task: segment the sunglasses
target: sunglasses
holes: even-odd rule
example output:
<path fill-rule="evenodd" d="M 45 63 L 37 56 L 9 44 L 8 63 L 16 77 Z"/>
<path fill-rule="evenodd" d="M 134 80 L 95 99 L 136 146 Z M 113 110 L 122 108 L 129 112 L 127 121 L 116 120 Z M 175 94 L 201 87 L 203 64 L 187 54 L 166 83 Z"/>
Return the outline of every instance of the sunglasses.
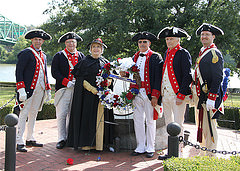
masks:
<path fill-rule="evenodd" d="M 144 44 L 148 42 L 149 41 L 138 41 L 139 44 L 144 43 Z"/>

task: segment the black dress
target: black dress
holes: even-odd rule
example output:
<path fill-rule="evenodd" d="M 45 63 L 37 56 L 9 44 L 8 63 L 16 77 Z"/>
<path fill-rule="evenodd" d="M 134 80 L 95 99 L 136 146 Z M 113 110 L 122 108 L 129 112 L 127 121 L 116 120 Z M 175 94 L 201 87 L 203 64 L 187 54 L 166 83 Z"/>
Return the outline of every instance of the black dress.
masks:
<path fill-rule="evenodd" d="M 94 147 L 96 144 L 96 127 L 97 113 L 99 100 L 98 96 L 85 89 L 83 86 L 83 81 L 85 80 L 91 84 L 92 86 L 96 87 L 96 75 L 98 74 L 99 70 L 104 64 L 108 62 L 105 58 L 101 57 L 95 60 L 92 56 L 88 55 L 85 59 L 81 60 L 73 69 L 72 73 L 76 79 L 75 87 L 74 90 L 72 106 L 70 116 L 68 136 L 67 142 L 67 146 L 75 148 L 87 146 Z M 106 111 L 108 115 L 109 115 L 109 111 Z M 114 114 L 110 111 L 111 115 Z"/>

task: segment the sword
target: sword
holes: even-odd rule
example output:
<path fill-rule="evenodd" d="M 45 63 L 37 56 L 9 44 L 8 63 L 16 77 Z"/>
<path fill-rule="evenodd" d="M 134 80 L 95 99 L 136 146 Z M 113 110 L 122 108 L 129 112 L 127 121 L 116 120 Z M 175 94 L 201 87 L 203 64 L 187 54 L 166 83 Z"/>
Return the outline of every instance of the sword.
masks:
<path fill-rule="evenodd" d="M 207 114 L 209 126 L 211 137 L 211 138 L 214 144 L 214 140 L 212 128 L 210 115 L 210 111 L 207 111 Z"/>

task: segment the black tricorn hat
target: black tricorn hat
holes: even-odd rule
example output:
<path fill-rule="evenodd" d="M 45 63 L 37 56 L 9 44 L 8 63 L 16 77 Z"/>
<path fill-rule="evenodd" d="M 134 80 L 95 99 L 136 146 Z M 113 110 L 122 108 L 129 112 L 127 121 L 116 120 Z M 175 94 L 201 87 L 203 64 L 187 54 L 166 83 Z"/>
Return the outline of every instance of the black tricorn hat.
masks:
<path fill-rule="evenodd" d="M 208 31 L 212 33 L 214 35 L 224 35 L 224 32 L 219 28 L 213 25 L 207 23 L 203 23 L 196 31 L 196 35 L 201 35 L 201 32 L 204 31 Z"/>
<path fill-rule="evenodd" d="M 91 44 L 96 43 L 100 44 L 106 48 L 108 47 L 103 43 L 103 42 L 101 38 L 98 38 L 94 40 L 86 46 L 89 47 Z"/>
<path fill-rule="evenodd" d="M 132 41 L 137 41 L 141 39 L 146 39 L 152 41 L 153 41 L 157 40 L 157 37 L 153 34 L 149 32 L 145 31 L 144 32 L 140 32 L 135 35 L 132 37 Z"/>
<path fill-rule="evenodd" d="M 31 39 L 36 37 L 41 38 L 44 40 L 49 40 L 53 38 L 47 33 L 43 30 L 39 29 L 35 29 L 33 30 L 28 31 L 25 35 L 25 39 Z"/>
<path fill-rule="evenodd" d="M 77 34 L 73 32 L 68 32 L 66 33 L 59 38 L 58 43 L 64 42 L 69 39 L 74 39 L 78 41 L 83 41 L 83 39 Z"/>
<path fill-rule="evenodd" d="M 187 37 L 189 41 L 191 39 L 191 35 L 190 37 L 187 32 L 184 30 L 180 28 L 174 27 L 166 27 L 162 29 L 158 34 L 157 38 L 159 39 L 159 38 L 174 37 Z"/>

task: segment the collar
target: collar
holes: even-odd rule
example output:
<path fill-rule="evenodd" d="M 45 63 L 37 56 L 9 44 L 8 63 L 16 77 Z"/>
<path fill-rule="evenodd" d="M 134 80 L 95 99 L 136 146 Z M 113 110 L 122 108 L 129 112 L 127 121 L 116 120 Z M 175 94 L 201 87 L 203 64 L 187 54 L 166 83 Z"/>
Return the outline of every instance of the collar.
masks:
<path fill-rule="evenodd" d="M 169 53 L 174 53 L 180 49 L 181 48 L 180 44 L 177 44 L 174 48 L 170 50 L 169 47 L 167 51 Z"/>
<path fill-rule="evenodd" d="M 67 48 L 65 49 L 72 55 L 74 55 L 76 52 L 76 48 L 74 52 L 70 52 Z"/>
<path fill-rule="evenodd" d="M 214 43 L 211 44 L 211 45 L 207 47 L 203 47 L 201 48 L 201 52 L 203 52 L 207 49 L 214 48 L 212 47 L 216 47 Z"/>
<path fill-rule="evenodd" d="M 40 49 L 35 48 L 33 44 L 29 47 L 32 47 L 36 52 L 40 52 L 41 50 L 41 46 Z"/>

